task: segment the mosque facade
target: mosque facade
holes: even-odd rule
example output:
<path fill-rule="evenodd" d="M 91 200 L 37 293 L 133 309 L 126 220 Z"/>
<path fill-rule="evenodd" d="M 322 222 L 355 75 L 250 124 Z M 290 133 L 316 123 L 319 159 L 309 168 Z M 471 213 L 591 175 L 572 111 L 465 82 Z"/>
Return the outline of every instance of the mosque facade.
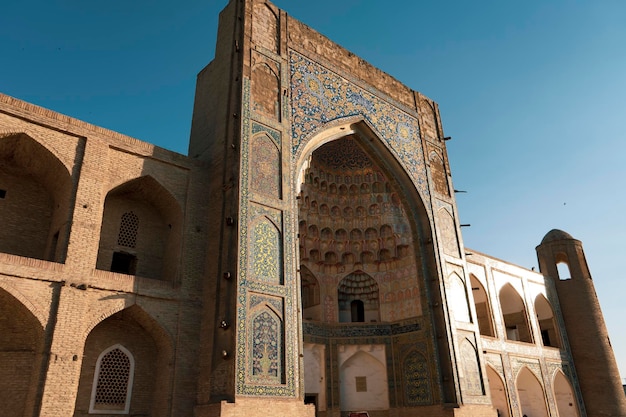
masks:
<path fill-rule="evenodd" d="M 550 230 L 536 248 L 541 271 L 529 270 L 464 247 L 438 104 L 362 60 L 264 0 L 231 0 L 221 14 L 215 58 L 198 76 L 188 157 L 4 95 L 0 95 L 0 334 L 0 403 L 6 416 L 273 416 L 342 417 L 357 416 L 626 417 L 626 399 L 581 242 L 561 230 Z"/>

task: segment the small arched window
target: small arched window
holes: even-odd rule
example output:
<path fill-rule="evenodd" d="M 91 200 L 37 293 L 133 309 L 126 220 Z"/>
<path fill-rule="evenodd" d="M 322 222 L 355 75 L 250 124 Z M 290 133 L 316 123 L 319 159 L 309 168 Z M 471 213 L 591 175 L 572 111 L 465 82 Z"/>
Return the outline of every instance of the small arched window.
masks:
<path fill-rule="evenodd" d="M 135 363 L 133 356 L 126 348 L 119 344 L 116 344 L 103 351 L 98 358 L 94 375 L 89 412 L 100 414 L 129 414 Z"/>

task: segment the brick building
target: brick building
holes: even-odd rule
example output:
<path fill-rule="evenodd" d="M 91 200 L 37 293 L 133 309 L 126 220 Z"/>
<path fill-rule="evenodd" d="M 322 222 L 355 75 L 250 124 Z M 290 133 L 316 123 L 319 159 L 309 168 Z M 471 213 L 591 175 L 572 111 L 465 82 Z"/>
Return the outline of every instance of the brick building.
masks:
<path fill-rule="evenodd" d="M 221 14 L 215 59 L 198 76 L 189 153 L 186 157 L 0 94 L 0 359 L 0 403 L 6 416 L 84 416 L 88 415 L 179 416 L 347 416 L 350 412 L 367 411 L 370 416 L 626 416 L 626 402 L 581 243 L 563 231 L 551 230 L 537 248 L 541 274 L 464 248 L 438 105 L 262 0 L 232 0 Z"/>

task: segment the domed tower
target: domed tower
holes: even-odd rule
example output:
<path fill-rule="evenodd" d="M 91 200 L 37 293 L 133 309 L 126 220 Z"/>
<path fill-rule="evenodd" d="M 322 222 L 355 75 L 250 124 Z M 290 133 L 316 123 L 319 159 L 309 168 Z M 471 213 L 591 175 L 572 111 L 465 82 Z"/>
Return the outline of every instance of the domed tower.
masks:
<path fill-rule="evenodd" d="M 591 416 L 626 416 L 626 401 L 620 381 L 619 372 L 594 286 L 586 260 L 581 242 L 565 232 L 554 229 L 547 234 L 536 249 L 541 272 L 553 278 L 554 280 L 574 362 L 587 413 Z"/>

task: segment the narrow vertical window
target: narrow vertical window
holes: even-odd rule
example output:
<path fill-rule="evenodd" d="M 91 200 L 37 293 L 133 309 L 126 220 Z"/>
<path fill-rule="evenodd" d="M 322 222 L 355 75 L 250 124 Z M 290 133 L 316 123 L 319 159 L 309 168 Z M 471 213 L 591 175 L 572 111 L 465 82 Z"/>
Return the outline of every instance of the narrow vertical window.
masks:
<path fill-rule="evenodd" d="M 102 352 L 97 361 L 92 390 L 90 406 L 90 413 L 125 414 L 129 413 L 133 379 L 134 375 L 134 359 L 131 353 L 121 345 L 117 344 L 109 348 Z"/>
<path fill-rule="evenodd" d="M 557 263 L 557 270 L 559 277 L 560 280 L 567 280 L 571 279 L 571 274 L 568 263 L 563 261 Z"/>

